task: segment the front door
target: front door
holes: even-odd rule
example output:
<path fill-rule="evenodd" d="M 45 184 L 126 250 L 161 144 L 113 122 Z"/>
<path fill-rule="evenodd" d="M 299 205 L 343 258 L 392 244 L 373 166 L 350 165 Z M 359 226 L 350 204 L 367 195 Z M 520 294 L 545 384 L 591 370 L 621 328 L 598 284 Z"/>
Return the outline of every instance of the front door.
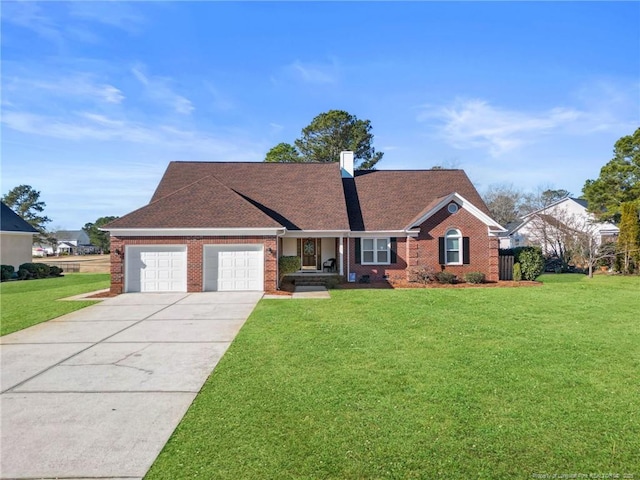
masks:
<path fill-rule="evenodd" d="M 310 238 L 308 239 L 301 239 L 302 267 L 303 270 L 317 270 L 317 239 Z"/>

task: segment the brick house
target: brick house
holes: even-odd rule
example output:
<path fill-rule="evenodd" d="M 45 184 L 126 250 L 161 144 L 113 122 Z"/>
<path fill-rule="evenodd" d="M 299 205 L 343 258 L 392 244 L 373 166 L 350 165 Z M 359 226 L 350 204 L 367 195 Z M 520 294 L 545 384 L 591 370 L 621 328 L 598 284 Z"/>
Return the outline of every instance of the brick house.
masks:
<path fill-rule="evenodd" d="M 412 268 L 426 266 L 460 275 L 473 271 L 483 272 L 489 280 L 498 280 L 498 234 L 505 230 L 489 216 L 489 211 L 463 170 L 354 171 L 352 152 L 342 152 L 339 163 L 313 163 L 291 164 L 269 163 L 171 162 L 149 204 L 116 220 L 103 228 L 111 233 L 112 292 L 275 290 L 278 286 L 278 257 L 299 256 L 303 273 L 330 270 L 353 281 L 367 274 L 372 281 L 384 279 L 406 279 Z"/>

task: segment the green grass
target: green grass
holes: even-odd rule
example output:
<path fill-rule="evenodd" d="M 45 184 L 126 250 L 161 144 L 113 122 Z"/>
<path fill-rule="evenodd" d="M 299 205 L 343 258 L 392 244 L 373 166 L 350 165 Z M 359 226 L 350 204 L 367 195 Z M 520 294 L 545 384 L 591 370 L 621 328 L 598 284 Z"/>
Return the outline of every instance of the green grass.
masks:
<path fill-rule="evenodd" d="M 5 335 L 62 315 L 96 303 L 95 301 L 57 301 L 58 299 L 109 287 L 109 274 L 67 274 L 62 277 L 24 281 L 6 282 L 0 284 L 0 335 Z"/>
<path fill-rule="evenodd" d="M 145 479 L 410 479 L 533 478 L 537 475 L 580 475 L 631 474 L 640 479 L 640 277 L 545 276 L 542 287 L 514 288 L 331 291 L 332 300 L 262 300 L 172 436 Z"/>

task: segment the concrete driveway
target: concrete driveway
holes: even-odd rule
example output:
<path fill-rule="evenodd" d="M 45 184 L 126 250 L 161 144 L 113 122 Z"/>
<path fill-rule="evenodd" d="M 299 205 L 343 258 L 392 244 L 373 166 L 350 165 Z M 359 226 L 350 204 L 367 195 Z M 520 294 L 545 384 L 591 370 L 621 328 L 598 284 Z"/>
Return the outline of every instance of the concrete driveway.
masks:
<path fill-rule="evenodd" d="M 0 338 L 1 369 L 0 381 L 1 397 L 0 478 L 102 478 L 143 478 L 204 383 L 261 297 L 262 293 L 226 293 L 212 292 L 191 294 L 127 294 Z"/>

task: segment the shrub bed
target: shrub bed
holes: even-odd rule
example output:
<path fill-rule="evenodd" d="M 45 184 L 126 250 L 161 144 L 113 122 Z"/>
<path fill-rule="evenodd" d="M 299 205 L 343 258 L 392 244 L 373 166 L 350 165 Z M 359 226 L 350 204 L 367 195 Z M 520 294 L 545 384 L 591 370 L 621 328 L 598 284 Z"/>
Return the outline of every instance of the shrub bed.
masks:
<path fill-rule="evenodd" d="M 410 269 L 409 274 L 409 281 L 422 284 L 428 284 L 436 281 L 436 274 L 434 269 L 430 267 L 426 267 L 414 267 Z"/>
<path fill-rule="evenodd" d="M 278 258 L 280 278 L 281 280 L 285 275 L 297 272 L 301 269 L 301 261 L 300 257 L 296 256 L 282 256 Z"/>
<path fill-rule="evenodd" d="M 485 274 L 481 272 L 469 272 L 464 275 L 464 278 L 465 282 L 473 284 L 480 284 L 485 282 Z"/>
<path fill-rule="evenodd" d="M 10 265 L 2 265 L 1 269 L 2 271 L 2 281 L 6 281 L 11 279 L 22 280 L 38 279 L 45 278 L 58 277 L 62 275 L 63 269 L 55 266 L 51 267 L 49 265 L 42 263 L 24 263 L 19 266 L 17 273 L 14 271 L 14 267 Z"/>
<path fill-rule="evenodd" d="M 436 273 L 435 276 L 438 282 L 444 284 L 455 284 L 457 280 L 457 279 L 456 275 L 450 272 L 445 271 L 441 271 Z"/>

